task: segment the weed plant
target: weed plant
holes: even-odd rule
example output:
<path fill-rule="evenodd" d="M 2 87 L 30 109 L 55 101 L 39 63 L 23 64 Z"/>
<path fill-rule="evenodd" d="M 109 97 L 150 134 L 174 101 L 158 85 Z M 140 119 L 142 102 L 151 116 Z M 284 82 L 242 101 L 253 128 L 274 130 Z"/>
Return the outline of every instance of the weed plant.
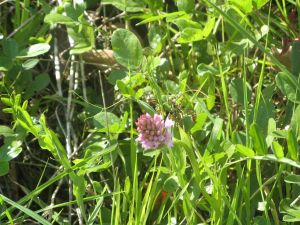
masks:
<path fill-rule="evenodd" d="M 299 151 L 300 129 L 300 39 L 300 0 L 85 0 L 32 1 L 26 0 L 5 0 L 0 3 L 0 224 L 114 225 L 191 225 L 195 224 L 228 225 L 279 225 L 300 224 L 300 170 Z"/>

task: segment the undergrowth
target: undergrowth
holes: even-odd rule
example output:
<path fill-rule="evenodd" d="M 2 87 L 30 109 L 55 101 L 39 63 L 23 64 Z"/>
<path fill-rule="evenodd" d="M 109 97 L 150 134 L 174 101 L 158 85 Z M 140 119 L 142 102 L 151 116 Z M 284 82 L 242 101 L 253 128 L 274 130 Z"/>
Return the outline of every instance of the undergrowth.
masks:
<path fill-rule="evenodd" d="M 299 0 L 121 0 L 67 0 L 53 1 L 5 0 L 0 2 L 0 109 L 0 224 L 76 224 L 147 225 L 184 224 L 269 225 L 298 224 L 300 220 L 300 174 L 299 148 L 300 132 L 300 83 Z"/>

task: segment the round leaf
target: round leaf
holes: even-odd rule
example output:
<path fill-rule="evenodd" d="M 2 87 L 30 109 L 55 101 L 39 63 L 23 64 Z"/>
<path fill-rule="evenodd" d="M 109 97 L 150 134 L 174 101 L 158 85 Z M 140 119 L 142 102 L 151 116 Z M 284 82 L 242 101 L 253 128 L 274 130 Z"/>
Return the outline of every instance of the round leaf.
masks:
<path fill-rule="evenodd" d="M 114 55 L 118 63 L 130 69 L 134 69 L 138 67 L 141 64 L 142 60 L 142 47 L 137 37 L 131 32 L 125 29 L 118 29 L 113 33 L 111 42 L 114 53 Z"/>
<path fill-rule="evenodd" d="M 165 191 L 171 193 L 169 192 L 174 192 L 178 189 L 179 185 L 179 182 L 177 177 L 176 176 L 172 176 L 168 178 L 164 183 L 163 187 Z"/>
<path fill-rule="evenodd" d="M 32 81 L 33 90 L 36 91 L 37 91 L 37 92 L 42 90 L 47 87 L 50 82 L 50 78 L 48 74 L 44 73 L 43 73 L 39 75 L 34 79 L 33 83 Z"/>
<path fill-rule="evenodd" d="M 105 113 L 106 112 L 101 112 L 97 114 L 93 117 L 93 123 L 95 127 L 95 128 L 99 129 L 107 127 L 112 127 L 110 126 L 117 124 L 115 125 L 119 126 L 120 120 L 115 114 L 109 112 Z M 107 118 L 107 122 L 106 120 Z"/>

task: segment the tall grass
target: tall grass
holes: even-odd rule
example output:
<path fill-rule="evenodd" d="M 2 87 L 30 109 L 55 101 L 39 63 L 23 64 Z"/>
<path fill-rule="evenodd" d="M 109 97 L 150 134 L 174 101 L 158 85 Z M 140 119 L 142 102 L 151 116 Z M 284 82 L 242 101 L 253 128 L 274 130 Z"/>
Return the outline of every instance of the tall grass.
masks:
<path fill-rule="evenodd" d="M 8 24 L 0 25 L 3 37 L 0 41 L 0 91 L 1 95 L 0 132 L 0 224 L 126 224 L 130 225 L 167 224 L 224 224 L 229 225 L 296 224 L 300 221 L 299 210 L 299 155 L 300 121 L 298 69 L 295 63 L 299 54 L 297 43 L 299 21 L 292 11 L 300 8 L 299 1 L 213 1 L 183 1 L 170 2 L 146 0 L 141 2 L 131 1 L 88 1 L 84 4 L 78 1 L 20 1 L 0 3 L 0 17 L 11 16 Z M 175 122 L 172 131 L 173 147 L 168 147 L 162 144 L 156 149 L 145 150 L 137 140 L 139 134 L 136 123 L 139 116 L 146 113 L 158 114 Z M 274 49 L 287 47 L 280 44 L 287 38 L 291 38 L 291 56 L 286 56 L 284 51 L 278 54 Z M 107 39 L 111 40 L 111 51 L 105 48 Z M 290 68 L 283 59 L 290 60 Z"/>

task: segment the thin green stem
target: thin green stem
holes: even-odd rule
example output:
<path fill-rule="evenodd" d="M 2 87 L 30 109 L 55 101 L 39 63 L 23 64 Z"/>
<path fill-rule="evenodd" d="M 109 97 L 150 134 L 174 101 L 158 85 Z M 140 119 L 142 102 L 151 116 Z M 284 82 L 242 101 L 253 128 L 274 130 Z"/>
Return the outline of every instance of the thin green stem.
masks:
<path fill-rule="evenodd" d="M 231 113 L 229 109 L 228 100 L 228 95 L 227 86 L 228 86 L 226 82 L 225 75 L 223 71 L 223 70 L 218 53 L 217 46 L 215 50 L 216 54 L 219 68 L 219 72 L 221 76 L 221 82 L 223 97 L 223 99 L 226 111 L 227 117 L 227 123 L 226 134 L 226 138 L 228 138 L 229 139 L 231 131 L 232 131 L 231 118 Z"/>

